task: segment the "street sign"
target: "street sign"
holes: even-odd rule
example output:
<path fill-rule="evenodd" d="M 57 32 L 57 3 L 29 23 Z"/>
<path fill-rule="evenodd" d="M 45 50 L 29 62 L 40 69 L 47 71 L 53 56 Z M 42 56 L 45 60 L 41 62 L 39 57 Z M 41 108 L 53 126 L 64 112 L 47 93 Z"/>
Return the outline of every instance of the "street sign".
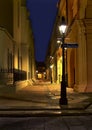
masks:
<path fill-rule="evenodd" d="M 77 48 L 78 46 L 78 44 L 76 43 L 73 44 L 71 43 L 68 44 L 66 43 L 61 45 L 65 48 Z"/>

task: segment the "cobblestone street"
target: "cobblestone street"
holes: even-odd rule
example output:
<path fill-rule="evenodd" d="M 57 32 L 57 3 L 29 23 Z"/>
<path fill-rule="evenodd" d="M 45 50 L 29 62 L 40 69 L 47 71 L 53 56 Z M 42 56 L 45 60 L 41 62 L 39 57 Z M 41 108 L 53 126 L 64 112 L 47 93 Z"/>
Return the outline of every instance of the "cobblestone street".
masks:
<path fill-rule="evenodd" d="M 60 85 L 58 84 L 52 84 L 45 82 L 36 82 L 38 83 L 32 86 L 26 86 L 19 90 L 13 92 L 13 88 L 8 89 L 6 85 L 6 89 L 0 88 L 1 89 L 0 94 L 0 129 L 3 130 L 18 130 L 22 129 L 23 130 L 79 130 L 77 129 L 84 130 L 92 130 L 92 94 L 90 93 L 80 93 L 74 92 L 71 88 L 67 88 L 67 91 L 68 105 L 65 105 L 59 106 L 60 92 Z"/>
<path fill-rule="evenodd" d="M 59 117 L 32 117 L 20 118 L 22 117 L 18 118 L 0 118 L 0 129 L 3 130 L 21 130 L 19 129 L 26 130 L 79 130 L 77 129 L 84 130 L 92 130 L 92 116 L 63 116 Z"/>

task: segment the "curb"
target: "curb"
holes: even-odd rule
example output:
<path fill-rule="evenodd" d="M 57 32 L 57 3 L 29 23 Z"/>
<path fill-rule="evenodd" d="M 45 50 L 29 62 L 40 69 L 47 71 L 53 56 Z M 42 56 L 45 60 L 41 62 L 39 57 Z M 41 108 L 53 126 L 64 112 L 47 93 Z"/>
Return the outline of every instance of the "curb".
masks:
<path fill-rule="evenodd" d="M 21 110 L 22 111 L 0 111 L 0 117 L 42 117 L 57 116 L 87 116 L 92 115 L 92 112 L 78 111 L 68 111 L 70 112 L 62 111 L 63 112 L 59 111 L 55 111 L 51 110 L 47 111 L 46 109 L 46 111 L 38 110 L 40 111 L 36 110 L 38 111 L 35 110 L 31 111 L 33 110 L 29 111 L 25 111 Z"/>

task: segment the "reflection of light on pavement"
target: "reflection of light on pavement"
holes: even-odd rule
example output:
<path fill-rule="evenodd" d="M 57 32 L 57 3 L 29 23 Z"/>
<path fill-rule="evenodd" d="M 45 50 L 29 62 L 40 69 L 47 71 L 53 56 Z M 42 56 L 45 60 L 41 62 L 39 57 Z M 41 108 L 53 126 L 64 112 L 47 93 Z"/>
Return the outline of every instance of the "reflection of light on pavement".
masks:
<path fill-rule="evenodd" d="M 52 96 L 51 99 L 60 99 L 60 96 Z"/>
<path fill-rule="evenodd" d="M 76 98 L 70 98 L 68 99 L 70 103 L 77 103 L 85 101 L 85 100 L 89 98 L 87 97 L 80 97 L 82 98 L 79 97 L 78 99 L 78 95 Z"/>

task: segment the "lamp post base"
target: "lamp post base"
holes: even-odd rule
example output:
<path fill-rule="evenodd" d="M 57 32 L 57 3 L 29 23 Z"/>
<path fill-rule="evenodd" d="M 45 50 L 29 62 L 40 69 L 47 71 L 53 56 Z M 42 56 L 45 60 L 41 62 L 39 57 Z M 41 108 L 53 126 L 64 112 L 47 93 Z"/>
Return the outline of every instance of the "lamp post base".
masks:
<path fill-rule="evenodd" d="M 68 105 L 68 103 L 67 98 L 60 98 L 59 103 L 59 105 Z"/>
<path fill-rule="evenodd" d="M 68 103 L 67 97 L 66 94 L 66 83 L 64 79 L 63 80 L 61 83 L 61 96 L 59 102 L 60 105 L 67 105 Z"/>

